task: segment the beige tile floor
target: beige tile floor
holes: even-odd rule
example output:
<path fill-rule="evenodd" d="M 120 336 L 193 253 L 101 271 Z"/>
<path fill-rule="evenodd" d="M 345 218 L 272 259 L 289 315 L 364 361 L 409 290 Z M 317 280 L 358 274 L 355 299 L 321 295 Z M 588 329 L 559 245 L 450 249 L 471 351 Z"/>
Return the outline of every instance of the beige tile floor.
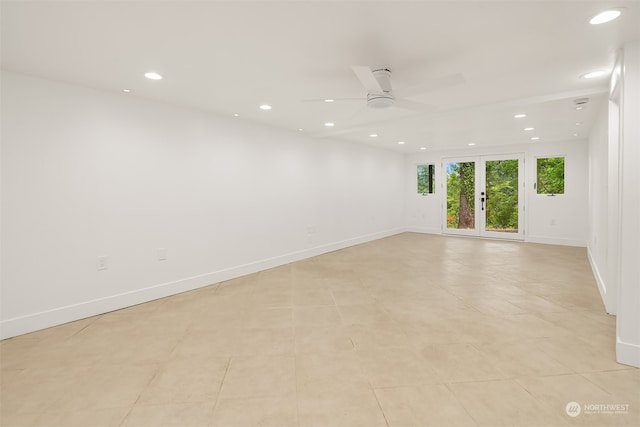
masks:
<path fill-rule="evenodd" d="M 1 426 L 14 426 L 331 426 L 501 426 L 640 425 L 640 370 L 614 362 L 615 319 L 605 314 L 584 249 L 405 233 L 168 298 L 6 340 L 1 343 Z M 571 400 L 584 404 L 629 404 L 626 414 L 589 413 L 570 418 L 564 409 Z"/>

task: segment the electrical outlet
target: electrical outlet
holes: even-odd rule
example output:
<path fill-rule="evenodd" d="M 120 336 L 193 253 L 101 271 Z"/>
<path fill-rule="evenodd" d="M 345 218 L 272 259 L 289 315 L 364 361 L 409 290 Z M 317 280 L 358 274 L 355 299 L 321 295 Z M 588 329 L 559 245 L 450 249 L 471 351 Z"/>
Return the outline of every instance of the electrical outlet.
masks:
<path fill-rule="evenodd" d="M 157 258 L 159 261 L 163 261 L 167 259 L 167 253 L 166 248 L 158 248 L 157 251 Z"/>
<path fill-rule="evenodd" d="M 108 257 L 106 256 L 98 256 L 97 259 L 97 270 L 106 270 L 108 267 Z"/>

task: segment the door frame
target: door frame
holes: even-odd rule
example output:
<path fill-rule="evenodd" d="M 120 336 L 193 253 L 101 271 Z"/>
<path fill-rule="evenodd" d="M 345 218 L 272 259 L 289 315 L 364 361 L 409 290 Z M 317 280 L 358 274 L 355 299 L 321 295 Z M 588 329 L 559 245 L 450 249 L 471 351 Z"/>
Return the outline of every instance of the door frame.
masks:
<path fill-rule="evenodd" d="M 441 158 L 441 186 L 442 192 L 441 215 L 441 228 L 443 234 L 481 237 L 511 240 L 524 240 L 525 206 L 525 153 L 518 153 L 478 155 L 474 156 L 446 157 Z M 490 231 L 486 231 L 486 211 L 482 210 L 481 192 L 486 193 L 486 161 L 518 160 L 518 233 L 513 233 Z M 466 162 L 475 162 L 474 211 L 474 229 L 455 229 L 447 227 L 447 181 L 448 173 L 446 164 L 451 163 L 463 163 Z"/>

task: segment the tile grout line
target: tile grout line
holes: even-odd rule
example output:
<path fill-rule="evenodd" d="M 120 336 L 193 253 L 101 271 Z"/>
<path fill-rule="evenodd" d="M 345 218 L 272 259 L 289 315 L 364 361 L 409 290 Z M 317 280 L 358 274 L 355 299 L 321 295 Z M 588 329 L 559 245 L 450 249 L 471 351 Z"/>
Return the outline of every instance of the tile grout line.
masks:
<path fill-rule="evenodd" d="M 387 426 L 388 427 L 390 427 L 390 424 L 380 402 L 376 392 L 372 385 L 370 381 L 369 382 L 372 392 L 373 393 L 376 400 L 378 406 L 384 419 Z"/>
<path fill-rule="evenodd" d="M 215 414 L 215 411 L 217 407 L 221 397 L 221 391 L 223 387 L 227 374 L 230 368 L 231 362 L 233 358 L 231 355 L 228 359 L 226 366 L 225 371 L 221 380 L 215 402 L 212 409 L 212 418 Z"/>
<path fill-rule="evenodd" d="M 294 356 L 293 354 L 294 362 L 294 383 L 295 387 L 296 405 L 296 425 L 299 427 L 305 427 L 300 425 L 300 411 L 299 401 L 298 378 L 298 367 L 297 369 L 298 363 L 297 364 L 298 358 L 298 356 L 295 351 L 294 347 Z M 294 345 L 295 347 L 295 342 L 294 341 Z"/>
<path fill-rule="evenodd" d="M 455 392 L 450 386 L 450 383 L 443 383 L 444 386 L 448 389 L 451 394 L 455 398 L 458 403 L 464 410 L 471 420 L 474 422 L 476 426 L 480 426 L 480 424 L 469 410 L 459 398 Z"/>
<path fill-rule="evenodd" d="M 159 365 L 153 376 L 149 380 L 145 386 L 141 388 L 141 390 L 136 399 L 130 406 L 129 410 L 119 425 L 124 426 L 126 422 L 133 410 L 140 400 L 141 397 L 148 388 L 153 382 L 154 380 L 160 373 L 168 361 L 165 361 Z M 177 347 L 178 343 L 173 348 Z"/>

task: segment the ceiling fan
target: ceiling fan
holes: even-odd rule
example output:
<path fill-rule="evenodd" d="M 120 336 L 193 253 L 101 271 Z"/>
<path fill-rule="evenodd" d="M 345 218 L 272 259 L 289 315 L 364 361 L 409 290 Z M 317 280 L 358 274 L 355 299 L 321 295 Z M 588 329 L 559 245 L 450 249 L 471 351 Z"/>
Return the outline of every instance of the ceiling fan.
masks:
<path fill-rule="evenodd" d="M 304 100 L 307 102 L 321 102 L 365 100 L 367 107 L 375 109 L 383 109 L 392 107 L 396 107 L 413 111 L 432 111 L 436 109 L 434 106 L 406 99 L 406 97 L 415 96 L 429 91 L 464 83 L 464 79 L 461 74 L 455 74 L 437 79 L 433 79 L 421 85 L 402 89 L 393 89 L 391 82 L 391 71 L 386 68 L 376 69 L 372 70 L 369 66 L 352 66 L 351 68 L 358 79 L 367 92 L 366 98 L 339 98 L 330 100 L 324 99 L 316 99 Z"/>

